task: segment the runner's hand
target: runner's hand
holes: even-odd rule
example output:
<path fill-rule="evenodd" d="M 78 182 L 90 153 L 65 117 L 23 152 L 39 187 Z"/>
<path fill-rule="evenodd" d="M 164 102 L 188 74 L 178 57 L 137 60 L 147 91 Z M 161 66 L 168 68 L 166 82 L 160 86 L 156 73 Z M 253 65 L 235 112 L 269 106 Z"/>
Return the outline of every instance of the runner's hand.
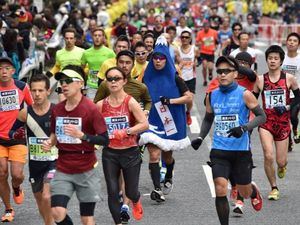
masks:
<path fill-rule="evenodd" d="M 80 138 L 78 139 L 83 138 L 81 137 L 85 134 L 80 130 L 79 130 L 77 126 L 72 124 L 68 124 L 64 126 L 64 131 L 66 135 L 76 138 Z"/>
<path fill-rule="evenodd" d="M 286 111 L 287 113 L 287 110 L 285 106 L 276 106 L 274 107 L 273 107 L 276 112 L 279 116 L 285 113 Z"/>
<path fill-rule="evenodd" d="M 240 138 L 243 134 L 245 132 L 243 128 L 241 127 L 243 126 L 241 126 L 232 128 L 228 131 L 227 132 L 228 135 L 229 133 L 228 137 L 231 137 L 232 136 L 236 138 Z"/>
<path fill-rule="evenodd" d="M 50 139 L 46 140 L 42 143 L 42 150 L 45 152 L 49 152 L 51 150 L 52 144 Z"/>
<path fill-rule="evenodd" d="M 160 96 L 160 100 L 163 105 L 169 105 L 170 103 L 170 99 L 164 96 Z"/>
<path fill-rule="evenodd" d="M 200 137 L 199 137 L 196 139 L 192 140 L 191 144 L 194 150 L 198 150 L 201 145 L 203 141 L 204 140 Z"/>
<path fill-rule="evenodd" d="M 113 133 L 114 138 L 118 140 L 121 140 L 128 137 L 126 129 L 121 129 L 123 130 L 114 130 Z"/>
<path fill-rule="evenodd" d="M 25 132 L 25 128 L 23 127 L 18 128 L 15 132 L 14 130 L 14 133 L 12 135 L 13 139 L 25 139 L 26 137 Z"/>

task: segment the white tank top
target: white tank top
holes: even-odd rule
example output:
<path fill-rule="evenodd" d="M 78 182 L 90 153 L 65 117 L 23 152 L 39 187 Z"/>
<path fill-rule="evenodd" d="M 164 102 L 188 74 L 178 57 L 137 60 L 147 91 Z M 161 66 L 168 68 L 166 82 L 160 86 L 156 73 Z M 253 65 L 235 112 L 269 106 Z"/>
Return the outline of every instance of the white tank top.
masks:
<path fill-rule="evenodd" d="M 183 66 L 181 70 L 182 74 L 182 78 L 186 81 L 190 80 L 196 77 L 195 71 L 194 70 L 195 52 L 195 47 L 196 46 L 192 45 L 189 52 L 188 53 L 184 53 L 180 47 L 179 50 L 179 51 Z"/>

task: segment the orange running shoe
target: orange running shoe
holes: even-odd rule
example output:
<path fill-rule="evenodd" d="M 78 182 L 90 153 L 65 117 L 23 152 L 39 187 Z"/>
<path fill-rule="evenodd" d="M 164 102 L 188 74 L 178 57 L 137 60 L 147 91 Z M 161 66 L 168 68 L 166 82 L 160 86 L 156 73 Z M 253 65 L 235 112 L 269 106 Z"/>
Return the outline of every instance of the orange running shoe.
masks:
<path fill-rule="evenodd" d="M 263 200 L 259 190 L 257 186 L 254 182 L 252 182 L 252 186 L 256 189 L 256 196 L 255 198 L 251 198 L 251 203 L 253 207 L 256 211 L 260 211 L 263 205 Z"/>
<path fill-rule="evenodd" d="M 14 220 L 15 212 L 13 208 L 9 209 L 6 209 L 4 214 L 1 219 L 1 221 L 2 223 L 7 222 L 12 222 Z"/>
<path fill-rule="evenodd" d="M 132 214 L 136 221 L 137 220 L 141 220 L 143 217 L 143 209 L 140 198 L 139 201 L 137 203 L 133 203 Z"/>
<path fill-rule="evenodd" d="M 14 191 L 13 196 L 14 202 L 17 204 L 22 204 L 24 200 L 24 191 L 20 188 L 19 187 L 19 191 L 18 196 Z"/>

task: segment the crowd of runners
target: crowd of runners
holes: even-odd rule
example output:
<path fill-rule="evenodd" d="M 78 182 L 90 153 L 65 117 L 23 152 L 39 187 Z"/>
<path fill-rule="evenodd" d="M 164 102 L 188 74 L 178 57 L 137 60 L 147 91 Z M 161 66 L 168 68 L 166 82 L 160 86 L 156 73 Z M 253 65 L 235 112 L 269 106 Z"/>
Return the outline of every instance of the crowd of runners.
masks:
<path fill-rule="evenodd" d="M 140 2 L 129 4 L 119 1 L 108 3 L 94 1 L 83 6 L 76 5 L 71 2 L 48 5 L 41 11 L 29 1 L 19 1 L 13 5 L 1 0 L 0 73 L 0 194 L 4 213 L 1 218 L 1 222 L 12 222 L 18 215 L 11 201 L 11 193 L 15 204 L 22 204 L 26 196 L 22 187 L 25 164 L 29 167 L 29 181 L 41 216 L 45 225 L 73 225 L 67 209 L 69 201 L 75 192 L 79 203 L 81 222 L 86 225 L 96 225 L 94 214 L 96 204 L 100 199 L 100 170 L 103 170 L 107 189 L 107 202 L 114 224 L 127 224 L 132 217 L 136 220 L 141 220 L 144 214 L 139 187 L 140 172 L 143 155 L 149 153 L 149 175 L 153 184 L 150 199 L 158 203 L 167 201 L 166 196 L 172 192 L 175 163 L 173 152 L 191 148 L 198 149 L 213 127 L 209 166 L 212 170 L 216 194 L 215 207 L 221 225 L 229 224 L 230 202 L 233 206 L 232 212 L 241 216 L 244 212 L 244 199 L 249 198 L 254 209 L 259 212 L 263 206 L 263 199 L 258 186 L 252 178 L 251 134 L 254 128 L 258 128 L 264 159 L 264 170 L 270 186 L 268 200 L 278 200 L 281 194 L 275 178 L 285 178 L 288 166 L 288 154 L 300 140 L 299 122 L 300 100 L 299 86 L 300 82 L 300 35 L 296 32 L 289 32 L 284 42 L 270 45 L 264 53 L 267 70 L 264 74 L 257 74 L 257 54 L 255 42 L 259 31 L 257 24 L 263 15 L 253 3 L 235 7 L 222 1 L 182 2 L 168 3 L 162 0 L 158 3 L 150 2 L 141 7 Z M 53 57 L 55 63 L 43 73 L 34 73 L 26 83 L 18 79 L 22 63 L 35 48 L 44 49 L 50 62 Z M 206 91 L 205 102 L 200 104 L 206 109 L 199 136 L 191 141 L 186 128 L 193 123 L 191 114 L 197 86 Z M 64 15 L 68 15 L 68 20 L 62 25 L 61 34 L 64 45 L 51 56 L 51 51 L 47 52 L 47 42 Z M 50 81 L 53 77 L 58 82 L 55 91 L 57 105 L 50 101 L 51 88 Z M 230 201 L 227 197 L 229 182 L 231 186 Z M 102 161 L 96 157 L 96 151 L 101 151 Z"/>

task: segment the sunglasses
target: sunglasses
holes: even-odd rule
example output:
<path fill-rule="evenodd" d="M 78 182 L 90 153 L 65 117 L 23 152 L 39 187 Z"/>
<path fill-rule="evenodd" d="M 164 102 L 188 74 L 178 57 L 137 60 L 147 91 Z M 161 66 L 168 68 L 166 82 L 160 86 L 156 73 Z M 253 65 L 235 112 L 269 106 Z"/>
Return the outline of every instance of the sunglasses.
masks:
<path fill-rule="evenodd" d="M 113 82 L 113 81 L 117 82 L 121 80 L 123 80 L 123 78 L 121 77 L 115 76 L 117 77 L 108 77 L 105 79 L 109 82 Z"/>
<path fill-rule="evenodd" d="M 69 84 L 75 81 L 82 81 L 80 79 L 74 78 L 65 78 L 67 79 L 63 79 L 59 80 L 60 85 L 63 85 L 64 83 Z"/>
<path fill-rule="evenodd" d="M 187 36 L 182 36 L 179 38 L 184 39 L 189 39 L 191 37 Z"/>
<path fill-rule="evenodd" d="M 143 56 L 148 52 L 135 52 L 135 55 L 138 56 Z"/>
<path fill-rule="evenodd" d="M 155 54 L 157 55 L 153 55 L 153 59 L 156 60 L 166 60 L 166 56 L 165 55 L 161 55 Z"/>
<path fill-rule="evenodd" d="M 217 74 L 222 75 L 223 74 L 227 75 L 232 72 L 237 71 L 233 69 L 218 69 L 216 70 Z"/>

